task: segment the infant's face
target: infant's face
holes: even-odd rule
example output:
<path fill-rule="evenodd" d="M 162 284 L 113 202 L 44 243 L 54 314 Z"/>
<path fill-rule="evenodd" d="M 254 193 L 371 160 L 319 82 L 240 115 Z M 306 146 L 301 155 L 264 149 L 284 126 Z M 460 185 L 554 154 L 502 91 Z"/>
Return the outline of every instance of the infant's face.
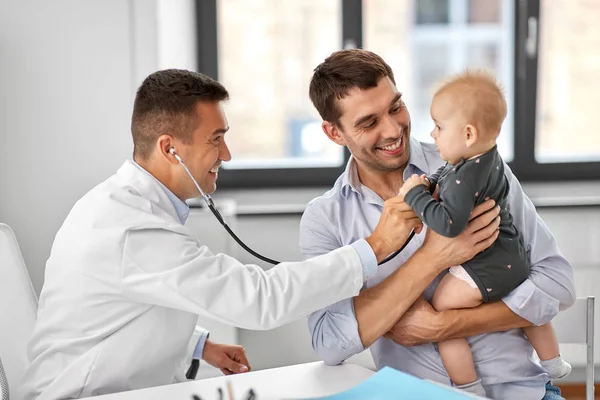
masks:
<path fill-rule="evenodd" d="M 435 124 L 431 135 L 434 140 L 442 159 L 452 164 L 459 162 L 463 158 L 467 158 L 468 150 L 466 140 L 465 127 L 467 124 L 462 113 L 453 101 L 453 97 L 448 94 L 441 94 L 434 97 L 430 108 L 431 116 Z"/>

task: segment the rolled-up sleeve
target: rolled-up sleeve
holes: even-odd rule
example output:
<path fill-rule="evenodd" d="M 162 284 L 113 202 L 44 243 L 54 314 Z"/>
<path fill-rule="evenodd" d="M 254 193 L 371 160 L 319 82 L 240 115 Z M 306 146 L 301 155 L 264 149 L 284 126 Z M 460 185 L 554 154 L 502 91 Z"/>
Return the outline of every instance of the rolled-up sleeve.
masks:
<path fill-rule="evenodd" d="M 349 298 L 341 301 L 333 305 L 310 314 L 308 320 L 309 329 L 312 339 L 312 346 L 314 350 L 323 361 L 329 365 L 336 365 L 357 354 L 364 350 L 358 331 L 358 326 L 353 307 L 353 299 Z"/>
<path fill-rule="evenodd" d="M 358 331 L 358 325 L 354 311 L 353 298 L 347 298 L 327 307 L 311 313 L 308 318 L 308 325 L 312 340 L 312 347 L 319 357 L 328 365 L 335 365 L 364 350 Z M 300 227 L 300 246 L 303 257 L 307 259 L 327 253 L 342 246 L 339 240 L 332 230 L 328 219 L 316 204 L 308 206 L 301 220 Z M 366 278 L 376 272 L 377 268 L 375 255 L 364 239 L 353 243 L 352 245 L 360 256 Z"/>
<path fill-rule="evenodd" d="M 535 207 L 531 201 L 524 193 L 521 186 L 508 167 L 505 166 L 506 173 L 510 186 L 509 202 L 515 225 L 523 235 L 525 245 L 529 252 L 530 264 L 530 277 L 503 299 L 504 303 L 516 314 L 536 325 L 540 325 L 551 321 L 560 310 L 570 307 L 575 301 L 575 293 L 572 267 L 562 254 L 553 235 L 537 213 Z"/>

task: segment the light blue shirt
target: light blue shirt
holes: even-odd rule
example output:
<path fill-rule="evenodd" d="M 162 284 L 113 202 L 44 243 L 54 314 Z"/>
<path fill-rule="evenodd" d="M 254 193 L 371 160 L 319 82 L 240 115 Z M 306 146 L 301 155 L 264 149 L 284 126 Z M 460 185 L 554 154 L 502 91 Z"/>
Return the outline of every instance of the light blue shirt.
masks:
<path fill-rule="evenodd" d="M 161 182 L 133 160 L 133 164 L 150 176 L 159 184 L 169 198 L 173 206 L 182 225 L 185 225 L 190 212 L 190 208 L 185 202 L 180 199 Z M 198 360 L 202 359 L 202 356 L 205 344 L 209 336 L 209 331 L 203 329 L 201 333 L 193 353 L 193 358 Z"/>
<path fill-rule="evenodd" d="M 508 167 L 504 166 L 511 190 L 508 200 L 515 225 L 523 235 L 531 260 L 530 277 L 502 300 L 515 313 L 536 325 L 549 322 L 561 309 L 571 306 L 575 299 L 572 268 L 562 255 L 553 236 L 536 212 L 535 207 L 523 192 L 521 186 Z M 300 223 L 300 244 L 303 257 L 308 258 L 323 254 L 371 234 L 380 218 L 384 203 L 378 195 L 359 181 L 355 161 L 351 158 L 344 173 L 339 177 L 331 190 L 309 203 Z M 533 359 L 533 349 L 521 330 L 485 334 L 468 338 L 473 354 L 476 367 L 489 396 L 498 399 L 542 399 L 549 377 Z M 352 299 L 346 299 L 309 315 L 309 325 L 314 349 L 327 364 L 337 364 L 364 350 L 359 334 Z M 369 348 L 377 368 L 389 366 L 418 377 L 451 384 L 436 347 L 432 344 L 410 347 L 401 346 L 391 340 L 381 337 Z M 444 163 L 433 145 L 411 139 L 409 164 L 404 172 L 404 180 L 412 174 L 433 173 Z M 401 254 L 389 262 L 379 267 L 376 274 L 365 282 L 363 289 L 377 285 L 402 265 L 423 243 L 425 231 L 414 237 Z M 428 286 L 423 295 L 430 301 L 443 273 Z"/>

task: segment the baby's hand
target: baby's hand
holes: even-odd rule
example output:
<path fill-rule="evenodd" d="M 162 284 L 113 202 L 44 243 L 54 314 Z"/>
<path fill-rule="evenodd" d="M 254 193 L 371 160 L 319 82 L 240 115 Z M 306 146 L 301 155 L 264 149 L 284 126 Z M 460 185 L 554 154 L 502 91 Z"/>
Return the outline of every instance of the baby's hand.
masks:
<path fill-rule="evenodd" d="M 413 188 L 420 185 L 428 185 L 424 182 L 428 181 L 423 177 L 425 176 L 420 176 L 416 174 L 413 174 L 410 178 L 406 180 L 402 187 L 400 189 L 399 193 L 398 193 L 402 198 Z"/>
<path fill-rule="evenodd" d="M 420 178 L 425 186 L 426 186 L 427 190 L 430 191 L 431 187 L 430 188 L 431 184 L 429 180 L 425 174 L 422 174 L 420 177 Z"/>

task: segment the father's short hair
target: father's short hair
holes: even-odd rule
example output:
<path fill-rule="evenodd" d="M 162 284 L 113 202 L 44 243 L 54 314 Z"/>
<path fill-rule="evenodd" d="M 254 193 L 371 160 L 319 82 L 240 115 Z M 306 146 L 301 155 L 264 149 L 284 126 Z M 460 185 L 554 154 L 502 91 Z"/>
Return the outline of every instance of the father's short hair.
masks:
<path fill-rule="evenodd" d="M 309 94 L 311 101 L 319 113 L 322 119 L 339 126 L 339 119 L 341 115 L 341 111 L 337 105 L 336 99 L 343 99 L 351 89 L 358 87 L 362 90 L 376 87 L 381 78 L 389 77 L 395 85 L 394 75 L 391 68 L 381 57 L 374 53 L 363 49 L 348 49 L 334 52 L 319 65 L 315 69 L 310 83 Z"/>
<path fill-rule="evenodd" d="M 448 93 L 452 96 L 454 105 L 460 108 L 466 118 L 483 134 L 493 135 L 497 136 L 500 132 L 502 124 L 507 115 L 507 103 L 504 95 L 502 86 L 490 71 L 483 69 L 473 69 L 469 68 L 460 73 L 449 77 L 441 83 L 434 96 L 434 97 L 444 93 Z"/>
<path fill-rule="evenodd" d="M 131 125 L 134 147 L 134 156 L 145 160 L 151 155 L 157 139 L 162 134 L 169 133 L 186 143 L 191 143 L 193 139 L 193 127 L 197 125 L 195 110 L 196 105 L 200 102 L 218 102 L 227 100 L 229 96 L 227 90 L 218 82 L 203 74 L 186 70 L 171 69 L 154 72 L 146 78 L 138 89 L 134 103 Z"/>

